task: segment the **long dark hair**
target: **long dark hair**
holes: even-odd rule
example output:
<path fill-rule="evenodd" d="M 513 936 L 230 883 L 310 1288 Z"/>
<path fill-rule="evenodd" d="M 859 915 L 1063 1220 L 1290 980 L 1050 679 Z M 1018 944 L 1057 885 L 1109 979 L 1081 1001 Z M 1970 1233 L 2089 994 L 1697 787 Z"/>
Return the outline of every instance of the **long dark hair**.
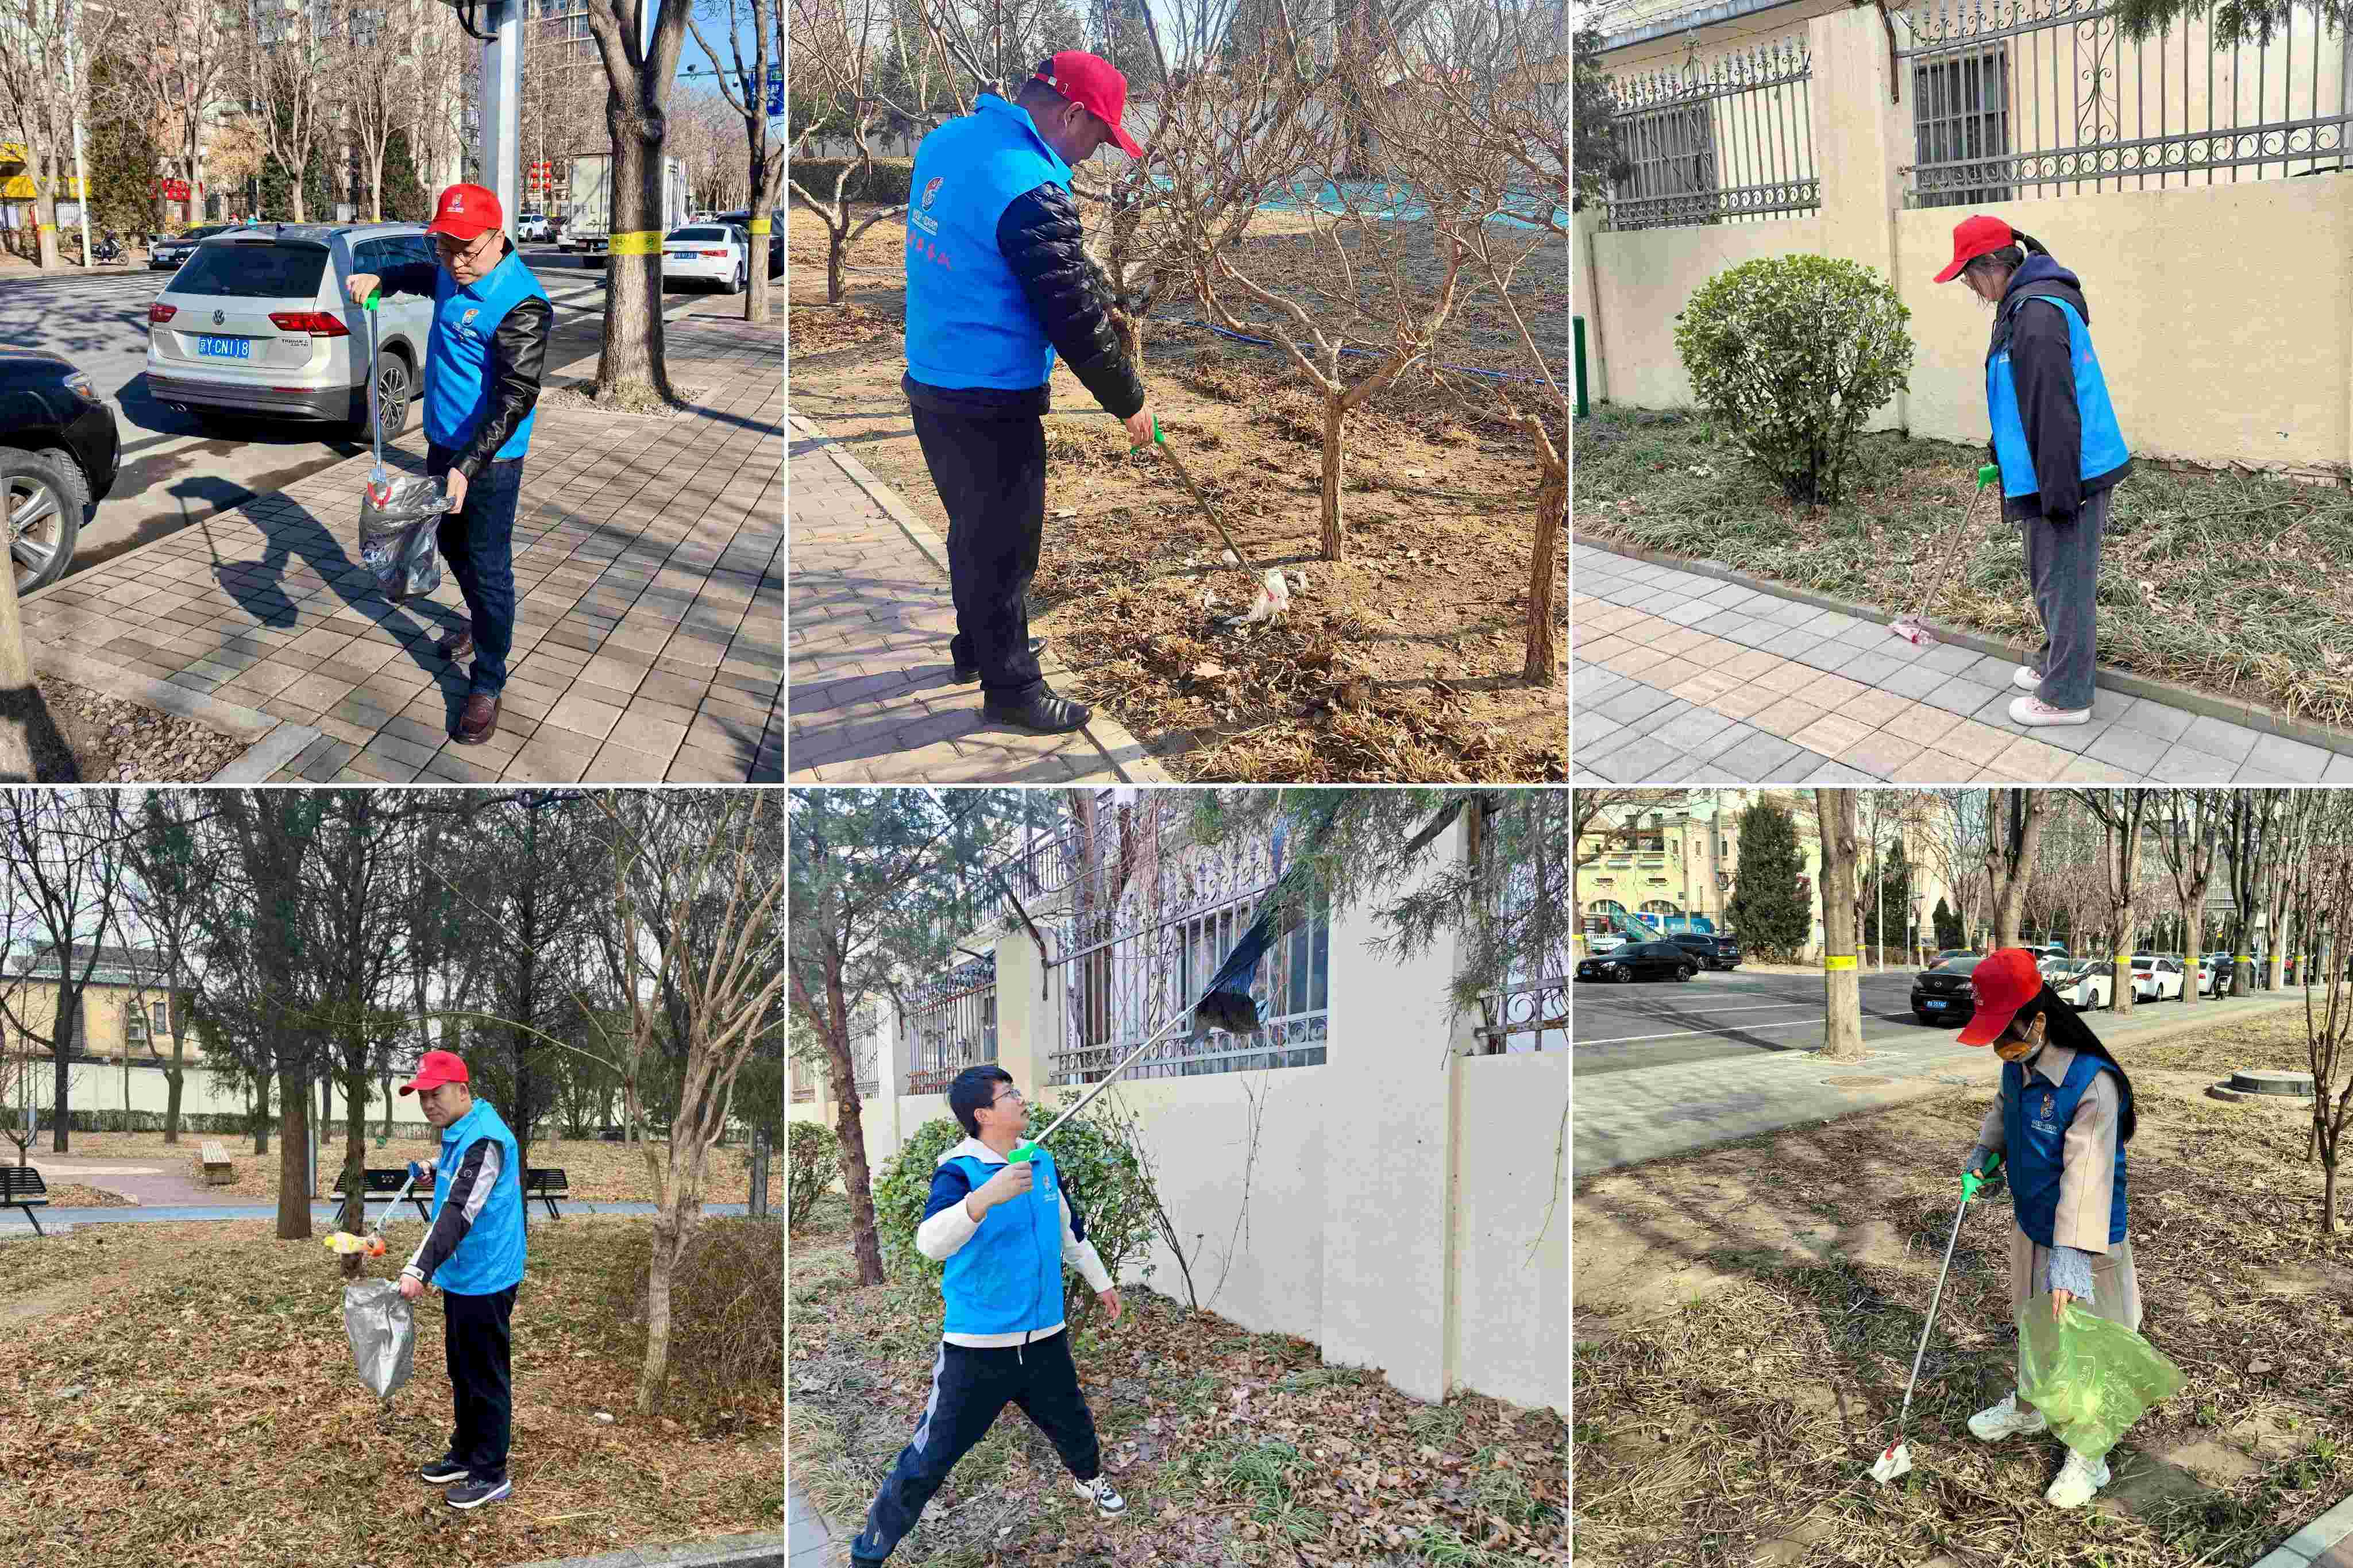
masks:
<path fill-rule="evenodd" d="M 2078 1052 L 2090 1054 L 2105 1061 L 2114 1071 L 2120 1084 L 2120 1104 L 2119 1145 L 2129 1143 L 2137 1131 L 2137 1097 L 2124 1067 L 2072 1007 L 2063 1003 L 2046 983 L 2033 1004 L 2046 1021 L 2045 1044 L 2058 1044 Z"/>

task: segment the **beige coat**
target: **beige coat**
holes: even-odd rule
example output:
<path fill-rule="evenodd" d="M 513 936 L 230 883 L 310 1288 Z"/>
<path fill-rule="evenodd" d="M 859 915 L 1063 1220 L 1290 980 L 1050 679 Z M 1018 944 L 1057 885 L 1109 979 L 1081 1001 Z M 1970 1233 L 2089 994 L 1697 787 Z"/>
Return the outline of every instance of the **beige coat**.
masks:
<path fill-rule="evenodd" d="M 2122 1105 L 2115 1075 L 2102 1071 L 2083 1094 L 2063 1141 L 2062 1186 L 2053 1223 L 2053 1242 L 2094 1255 L 2094 1296 L 2086 1310 L 2137 1331 L 2143 1312 L 2128 1237 L 2109 1246 L 2114 1169 Z M 2010 1247 L 2010 1272 L 2014 1311 L 2037 1297 L 2048 1311 L 2050 1250 L 2032 1241 L 2014 1221 Z M 2078 1053 L 2068 1047 L 2051 1043 L 2024 1072 L 2029 1094 L 2040 1092 L 2045 1082 L 2053 1089 L 2063 1083 Z M 1999 1097 L 1980 1125 L 1978 1142 L 1997 1152 L 2006 1152 L 2003 1105 Z"/>

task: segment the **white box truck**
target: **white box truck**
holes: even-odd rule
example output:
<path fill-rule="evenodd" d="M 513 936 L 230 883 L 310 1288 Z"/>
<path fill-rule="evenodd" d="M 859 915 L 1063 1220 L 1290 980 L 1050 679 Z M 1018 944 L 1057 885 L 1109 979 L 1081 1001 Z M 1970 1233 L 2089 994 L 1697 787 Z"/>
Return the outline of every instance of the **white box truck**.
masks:
<path fill-rule="evenodd" d="M 559 244 L 563 249 L 599 256 L 608 250 L 612 211 L 612 161 L 609 154 L 579 155 L 572 158 L 569 184 L 569 211 Z M 658 215 L 658 231 L 665 234 L 686 222 L 690 194 L 685 168 L 680 159 L 664 158 L 661 212 Z"/>

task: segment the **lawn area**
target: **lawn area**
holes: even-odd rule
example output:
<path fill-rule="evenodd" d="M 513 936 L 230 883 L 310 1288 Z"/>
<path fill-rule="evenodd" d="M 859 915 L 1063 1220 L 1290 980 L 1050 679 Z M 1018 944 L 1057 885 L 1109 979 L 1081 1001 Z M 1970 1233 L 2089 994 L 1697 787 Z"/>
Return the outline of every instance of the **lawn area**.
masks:
<path fill-rule="evenodd" d="M 2245 472 L 2175 473 L 2143 464 L 2117 490 L 2103 558 L 2098 607 L 2101 663 L 2335 726 L 2353 727 L 2353 492 Z M 1702 416 L 1602 407 L 1575 426 L 1574 533 L 1588 544 L 1638 546 L 1724 563 L 1767 579 L 1876 605 L 1890 616 L 1910 611 L 1947 558 L 1984 457 L 1981 448 L 1883 433 L 1859 438 L 1844 500 L 1828 508 L 1799 510 Z M 1976 536 L 1929 616 L 1943 624 L 2021 641 L 2040 632 L 2026 584 L 2021 532 L 1998 521 L 1991 495 L 1978 507 Z"/>
<path fill-rule="evenodd" d="M 2013 1386 L 2014 1342 L 2008 1276 L 2010 1197 L 1969 1208 L 1910 1414 L 1912 1473 L 1883 1488 L 1868 1474 L 1894 1424 L 1959 1197 L 1959 1173 L 1991 1092 L 1978 1089 L 1609 1173 L 1579 1186 L 1574 1205 L 1577 1561 L 1599 1568 L 1689 1563 L 1906 1568 L 2070 1563 L 2116 1568 L 2244 1568 L 2352 1490 L 2353 1242 L 2317 1236 L 2323 1173 L 2305 1158 L 2309 1104 L 2222 1104 L 2202 1092 L 2235 1067 L 2306 1067 L 2300 1012 L 2119 1052 L 2139 1099 L 2139 1131 L 2130 1146 L 2130 1237 L 2144 1300 L 2143 1334 L 2188 1374 L 2188 1387 L 2135 1425 L 2109 1458 L 2115 1482 L 2087 1508 L 2063 1514 L 2041 1500 L 2063 1456 L 2049 1436 L 1980 1444 L 1965 1421 Z"/>
<path fill-rule="evenodd" d="M 953 1568 L 1020 1564 L 1318 1564 L 1567 1565 L 1565 1427 L 1558 1416 L 1472 1394 L 1429 1406 L 1392 1390 L 1377 1373 L 1323 1365 L 1313 1342 L 1251 1331 L 1139 1287 L 1123 1287 L 1124 1320 L 1082 1329 L 1073 1348 L 1111 1477 L 1129 1502 L 1125 1519 L 1106 1522 L 1071 1491 L 1068 1473 L 1042 1436 L 1010 1406 L 984 1442 L 964 1458 L 892 1561 Z M 938 1342 L 941 1304 L 936 1287 L 855 1286 L 845 1199 L 834 1196 L 790 1239 L 793 1480 L 836 1527 L 852 1531 L 921 1415 Z"/>
<path fill-rule="evenodd" d="M 207 1141 L 222 1142 L 237 1173 L 234 1182 L 206 1189 L 209 1199 L 224 1203 L 275 1200 L 280 1159 L 275 1137 L 268 1155 L 254 1155 L 251 1138 L 184 1132 L 178 1144 L 166 1144 L 161 1132 L 117 1133 L 74 1131 L 69 1140 L 72 1155 L 181 1163 L 194 1184 L 204 1185 L 201 1149 Z M 530 1166 L 564 1168 L 574 1200 L 594 1202 L 653 1201 L 654 1194 L 642 1147 L 589 1140 L 542 1139 L 532 1143 L 525 1161 Z M 714 1149 L 706 1165 L 705 1203 L 748 1202 L 750 1146 L 737 1143 Z M 371 1133 L 364 1155 L 368 1168 L 389 1169 L 434 1156 L 439 1145 L 433 1139 L 396 1137 L 380 1147 Z M 318 1197 L 331 1197 L 342 1168 L 343 1143 L 341 1129 L 322 1145 Z M 780 1209 L 783 1200 L 783 1158 L 771 1157 L 769 1181 L 770 1203 Z M 48 1145 L 45 1133 L 30 1152 L 37 1160 Z M 667 1160 L 667 1145 L 657 1143 L 657 1154 Z"/>
<path fill-rule="evenodd" d="M 529 1270 L 513 1315 L 513 1500 L 460 1514 L 413 1472 L 447 1447 L 452 1421 L 438 1293 L 417 1303 L 414 1373 L 385 1415 L 355 1373 L 344 1333 L 338 1263 L 316 1240 L 278 1242 L 266 1222 L 94 1226 L 0 1247 L 0 1531 L 8 1561 L 118 1568 L 183 1563 L 232 1568 L 334 1563 L 394 1568 L 512 1563 L 779 1528 L 781 1258 L 774 1223 L 712 1221 L 688 1253 L 672 1347 L 672 1400 L 651 1418 L 633 1408 L 644 1331 L 634 1320 L 651 1225 L 638 1219 L 586 1218 L 532 1227 Z"/>

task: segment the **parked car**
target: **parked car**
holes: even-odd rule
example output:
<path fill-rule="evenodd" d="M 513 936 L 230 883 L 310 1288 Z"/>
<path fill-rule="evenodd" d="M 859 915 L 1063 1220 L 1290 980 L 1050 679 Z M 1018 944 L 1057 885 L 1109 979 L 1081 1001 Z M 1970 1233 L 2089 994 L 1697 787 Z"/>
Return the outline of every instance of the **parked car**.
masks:
<path fill-rule="evenodd" d="M 1704 969 L 1736 970 L 1741 956 L 1737 944 L 1728 937 L 1693 932 L 1672 934 L 1668 940 L 1699 959 Z"/>
<path fill-rule="evenodd" d="M 216 224 L 192 228 L 180 237 L 159 237 L 150 242 L 148 269 L 175 269 L 190 256 L 200 243 L 216 236 L 229 232 L 240 226 Z"/>
<path fill-rule="evenodd" d="M 2136 1001 L 2178 999 L 2182 995 L 2183 970 L 2179 960 L 2153 953 L 2136 953 L 2130 958 Z"/>
<path fill-rule="evenodd" d="M 768 276 L 772 279 L 782 276 L 785 269 L 786 236 L 787 227 L 786 214 L 780 209 L 771 213 L 771 228 L 768 237 Z M 717 215 L 717 220 L 736 226 L 750 238 L 753 213 L 747 208 Z"/>
<path fill-rule="evenodd" d="M 546 214 L 540 212 L 525 212 L 519 215 L 516 221 L 515 237 L 518 242 L 552 242 L 555 237 L 555 224 Z"/>
<path fill-rule="evenodd" d="M 88 375 L 61 356 L 36 351 L 0 351 L 0 518 L 6 519 L 18 595 L 48 585 L 70 567 L 79 531 L 117 481 L 121 442 L 113 412 Z"/>
<path fill-rule="evenodd" d="M 432 241 L 417 225 L 281 225 L 240 230 L 205 241 L 149 308 L 148 387 L 160 401 L 208 416 L 241 415 L 348 424 L 366 437 L 366 325 L 343 293 L 343 280 L 353 273 L 376 273 L 402 262 L 435 260 Z M 398 295 L 383 298 L 376 313 L 378 397 L 386 437 L 400 433 L 417 397 L 434 304 L 427 296 Z"/>
<path fill-rule="evenodd" d="M 1671 977 L 1679 981 L 1689 981 L 1698 971 L 1701 962 L 1683 946 L 1670 941 L 1628 942 L 1607 955 L 1584 959 L 1578 962 L 1576 976 L 1578 981 L 1607 981 L 1624 982 Z"/>
<path fill-rule="evenodd" d="M 1910 1005 L 1915 1016 L 1923 1023 L 1958 1026 L 1967 1022 L 1974 1011 L 1974 995 L 1968 976 L 1981 960 L 1979 955 L 1971 954 L 1948 960 L 1915 976 L 1910 994 Z"/>
<path fill-rule="evenodd" d="M 1609 931 L 1589 935 L 1587 939 L 1588 952 L 1599 954 L 1613 952 L 1626 944 L 1629 940 L 1621 931 Z"/>
<path fill-rule="evenodd" d="M 701 281 L 713 284 L 730 295 L 743 292 L 747 279 L 748 236 L 733 226 L 716 223 L 676 228 L 664 237 L 662 272 L 665 284 L 673 281 Z"/>
<path fill-rule="evenodd" d="M 2109 1006 L 2113 999 L 2113 963 L 2094 959 L 2073 961 L 2055 973 L 2046 976 L 2046 983 L 2059 997 L 2078 1011 Z"/>

